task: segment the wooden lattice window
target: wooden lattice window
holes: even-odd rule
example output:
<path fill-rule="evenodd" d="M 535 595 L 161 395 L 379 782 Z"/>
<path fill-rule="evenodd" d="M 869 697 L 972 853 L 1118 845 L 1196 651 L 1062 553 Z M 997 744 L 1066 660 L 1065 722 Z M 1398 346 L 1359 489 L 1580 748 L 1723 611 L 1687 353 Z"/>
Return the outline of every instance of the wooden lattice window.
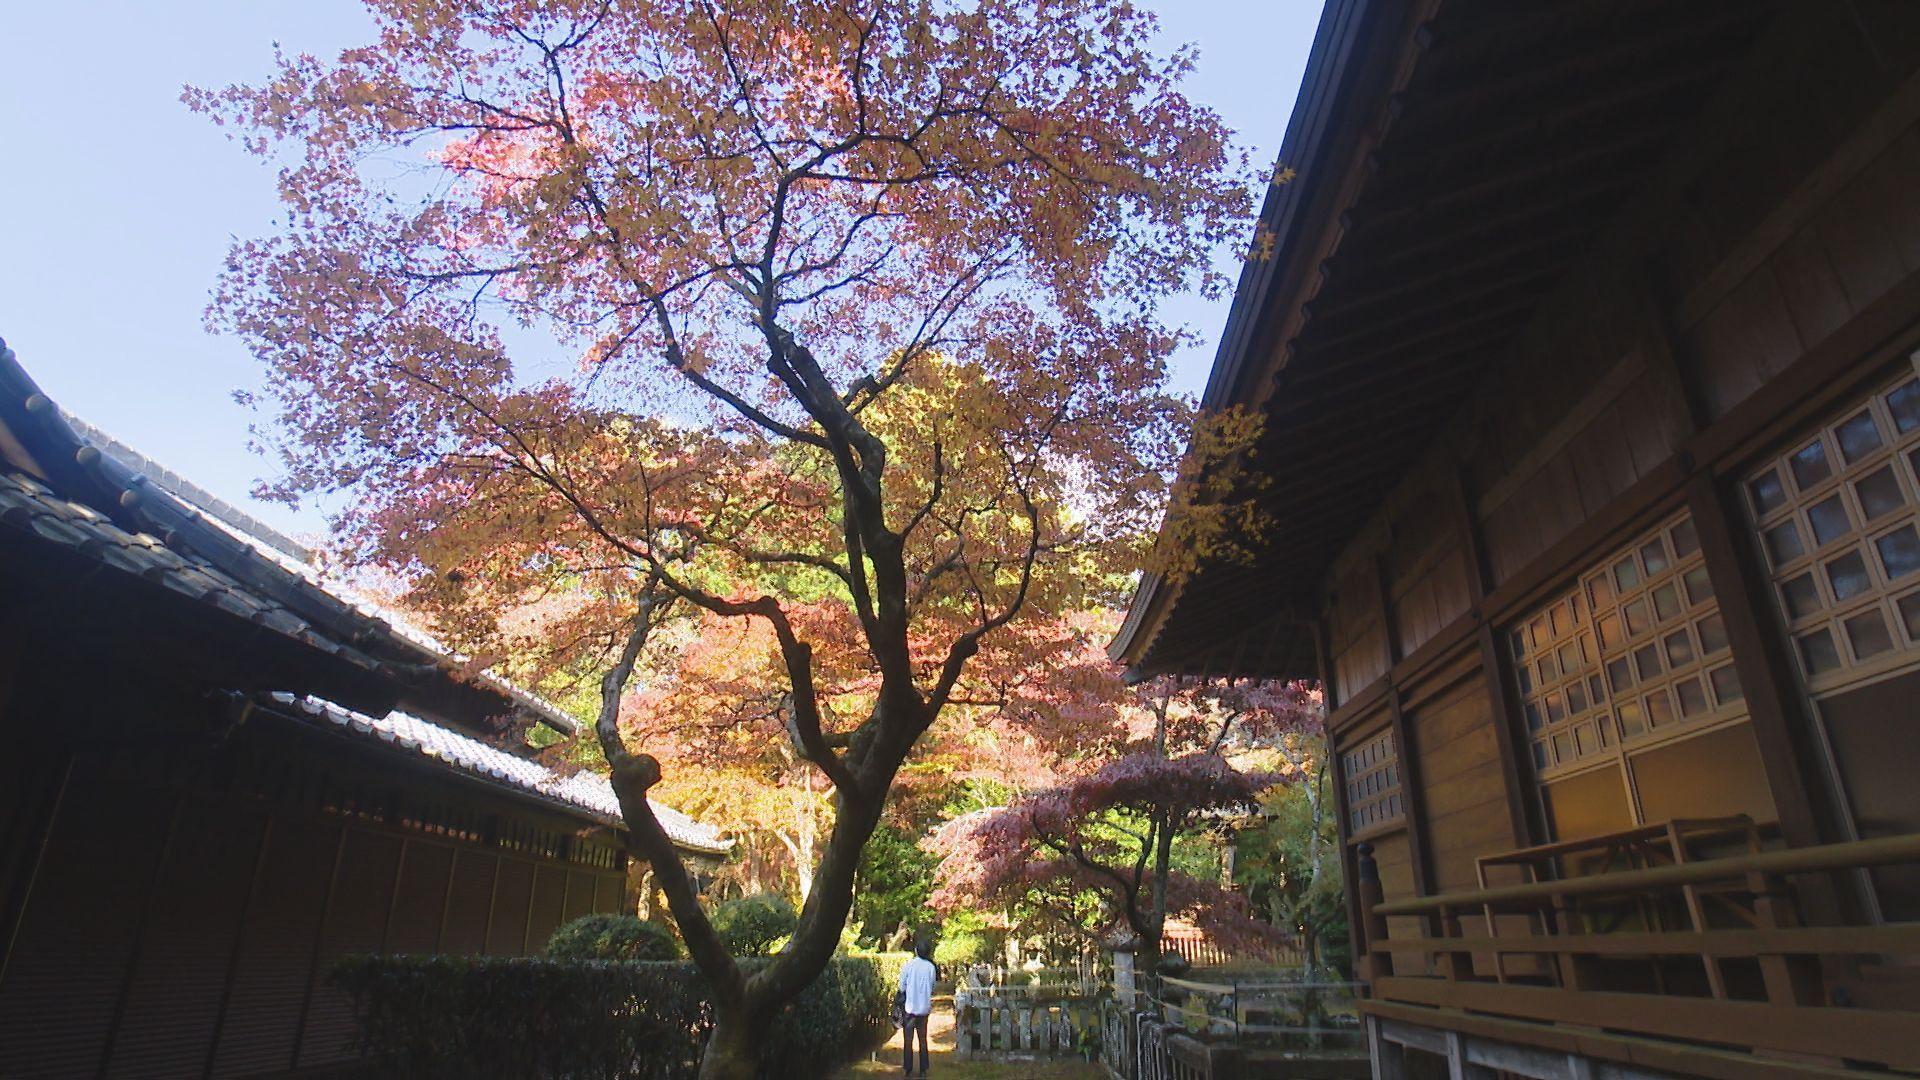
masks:
<path fill-rule="evenodd" d="M 1348 806 L 1350 833 L 1358 834 L 1400 819 L 1404 813 L 1399 761 L 1391 732 L 1387 730 L 1342 755 L 1342 767 Z"/>
<path fill-rule="evenodd" d="M 1744 696 L 1731 662 L 1726 632 L 1690 515 L 1683 513 L 1634 539 L 1580 576 L 1572 588 L 1508 628 L 1514 677 L 1538 773 L 1553 775 L 1602 757 L 1613 757 L 1712 721 L 1728 720 L 1745 713 Z"/>
<path fill-rule="evenodd" d="M 1920 382 L 1910 370 L 1841 412 L 1835 420 L 1794 444 L 1748 477 L 1745 499 L 1775 586 L 1775 599 L 1789 632 L 1793 653 L 1810 691 L 1831 689 L 1909 662 L 1920 649 L 1920 458 Z"/>

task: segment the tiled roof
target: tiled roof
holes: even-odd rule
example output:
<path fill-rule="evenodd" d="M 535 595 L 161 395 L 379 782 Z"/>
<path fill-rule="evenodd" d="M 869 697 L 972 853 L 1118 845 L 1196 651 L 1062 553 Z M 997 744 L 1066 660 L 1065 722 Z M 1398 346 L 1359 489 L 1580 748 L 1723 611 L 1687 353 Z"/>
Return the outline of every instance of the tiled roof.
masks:
<path fill-rule="evenodd" d="M 328 580 L 304 557 L 307 550 L 101 432 L 64 414 L 36 388 L 4 341 L 0 343 L 0 473 L 0 529 L 32 537 L 276 632 L 299 644 L 385 678 L 409 668 L 450 680 L 462 657 L 403 620 Z M 398 710 L 379 720 L 329 702 L 287 694 L 284 701 L 312 702 L 337 724 L 422 753 L 444 764 L 618 823 L 619 807 L 605 778 L 586 773 L 564 778 L 539 764 Z M 577 734 L 577 722 L 553 703 L 488 672 L 464 680 L 483 684 L 494 700 L 506 699 L 564 734 Z M 690 849 L 718 853 L 732 846 L 712 828 L 657 804 L 656 814 L 674 841 Z"/>
<path fill-rule="evenodd" d="M 146 580 L 264 626 L 316 650 L 339 656 L 372 671 L 378 662 L 353 647 L 341 644 L 283 606 L 260 596 L 205 558 L 179 552 L 148 532 L 130 532 L 87 504 L 64 497 L 34 478 L 0 470 L 0 528 L 10 528 L 70 549 L 124 573 Z"/>
<path fill-rule="evenodd" d="M 516 757 L 488 744 L 408 714 L 397 711 L 378 719 L 317 698 L 276 692 L 270 699 L 292 712 L 428 757 L 451 767 L 585 811 L 617 825 L 622 819 L 618 802 L 607 778 L 585 770 L 566 777 L 536 762 Z M 716 854 L 729 850 L 733 844 L 715 828 L 654 802 L 653 811 L 672 841 L 685 848 Z"/>
<path fill-rule="evenodd" d="M 312 561 L 312 551 L 88 423 L 60 409 L 60 416 L 78 437 L 179 502 L 180 507 L 214 529 L 247 547 L 251 553 L 352 609 L 357 614 L 451 668 L 466 664 L 467 658 L 407 621 L 404 617 L 326 575 Z M 486 670 L 467 676 L 534 715 L 548 726 L 569 735 L 577 733 L 577 723 L 572 716 L 548 700 Z"/>

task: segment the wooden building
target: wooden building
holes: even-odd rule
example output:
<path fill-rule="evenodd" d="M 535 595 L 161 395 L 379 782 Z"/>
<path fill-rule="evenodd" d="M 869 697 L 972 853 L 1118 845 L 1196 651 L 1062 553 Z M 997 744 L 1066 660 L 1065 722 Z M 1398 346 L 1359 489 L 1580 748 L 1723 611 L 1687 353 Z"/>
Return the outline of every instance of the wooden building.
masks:
<path fill-rule="evenodd" d="M 353 1059 L 349 1004 L 324 981 L 337 956 L 368 951 L 517 955 L 538 951 L 556 924 L 586 912 L 630 909 L 618 804 L 603 777 L 559 774 L 507 747 L 533 723 L 572 733 L 573 721 L 553 706 L 496 678 L 453 678 L 454 659 L 426 638 L 326 587 L 296 544 L 59 411 L 0 345 L 0 781 L 0 1077 L 16 1080 L 89 1076 L 280 1076 Z M 689 853 L 716 860 L 728 846 L 712 829 L 660 808 L 667 825 Z"/>
<path fill-rule="evenodd" d="M 1270 191 L 1262 217 L 1274 251 L 1247 263 L 1204 398 L 1208 407 L 1246 406 L 1265 417 L 1256 452 L 1230 465 L 1271 514 L 1252 558 L 1142 585 L 1113 651 L 1139 669 L 1325 680 L 1352 909 L 1378 1075 L 1784 1077 L 1920 1066 L 1920 479 L 1920 3 L 1891 0 L 1329 0 L 1281 156 L 1299 178 Z"/>

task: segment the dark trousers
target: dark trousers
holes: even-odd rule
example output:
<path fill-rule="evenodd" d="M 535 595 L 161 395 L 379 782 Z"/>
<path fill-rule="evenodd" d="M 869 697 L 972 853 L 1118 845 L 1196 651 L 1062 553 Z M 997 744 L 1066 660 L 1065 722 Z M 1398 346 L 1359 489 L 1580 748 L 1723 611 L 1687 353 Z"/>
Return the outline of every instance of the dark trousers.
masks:
<path fill-rule="evenodd" d="M 915 1034 L 917 1033 L 920 1047 L 920 1075 L 926 1075 L 929 1069 L 928 1028 L 929 1016 L 908 1014 L 902 1028 L 903 1036 L 903 1070 L 910 1075 L 914 1072 L 912 1051 Z"/>

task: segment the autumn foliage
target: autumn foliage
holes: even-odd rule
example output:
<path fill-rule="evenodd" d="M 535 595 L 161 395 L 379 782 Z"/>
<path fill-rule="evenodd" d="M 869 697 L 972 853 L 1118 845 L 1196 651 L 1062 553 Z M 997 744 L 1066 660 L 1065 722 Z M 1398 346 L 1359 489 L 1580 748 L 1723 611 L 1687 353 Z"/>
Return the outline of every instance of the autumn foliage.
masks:
<path fill-rule="evenodd" d="M 1146 558 L 1175 477 L 1193 417 L 1162 385 L 1179 334 L 1155 315 L 1164 295 L 1223 284 L 1208 260 L 1243 227 L 1250 175 L 1216 117 L 1179 91 L 1191 56 L 1152 54 L 1153 18 L 1121 0 L 369 0 L 379 38 L 331 59 L 287 54 L 269 81 L 185 97 L 279 167 L 284 221 L 233 249 L 210 312 L 266 364 L 281 496 L 350 492 L 341 524 L 353 558 L 400 574 L 440 632 L 479 658 L 512 659 L 523 678 L 600 681 L 600 736 L 638 851 L 651 861 L 693 957 L 716 990 L 709 1075 L 745 1075 L 750 1031 L 823 969 L 846 915 L 857 856 L 914 746 L 950 710 L 992 710 L 1034 661 L 1020 627 L 1115 603 Z M 725 953 L 644 798 L 669 763 L 663 745 L 706 742 L 763 762 L 776 740 L 833 792 L 835 817 L 791 947 L 749 974 Z M 649 671 L 704 668 L 657 656 L 681 620 L 752 622 L 740 668 L 649 709 Z M 1224 422 L 1200 447 L 1245 441 L 1245 423 Z"/>
<path fill-rule="evenodd" d="M 1108 724 L 1132 725 L 1140 737 L 1111 740 L 1112 754 L 1089 753 L 1093 766 L 1065 783 L 1025 794 L 1008 805 L 956 819 L 937 834 L 932 845 L 942 858 L 934 904 L 943 908 L 1037 909 L 1057 915 L 1060 926 L 1133 939 L 1150 964 L 1156 957 L 1167 917 L 1184 916 L 1226 945 L 1271 943 L 1280 931 L 1254 917 L 1240 894 L 1182 872 L 1172 865 L 1172 845 L 1181 838 L 1225 825 L 1253 811 L 1270 788 L 1304 778 L 1287 746 L 1320 736 L 1319 693 L 1303 683 L 1274 687 L 1160 678 L 1140 688 L 1131 702 L 1115 702 Z M 1088 898 L 1093 899 L 1092 926 L 1088 927 Z"/>

